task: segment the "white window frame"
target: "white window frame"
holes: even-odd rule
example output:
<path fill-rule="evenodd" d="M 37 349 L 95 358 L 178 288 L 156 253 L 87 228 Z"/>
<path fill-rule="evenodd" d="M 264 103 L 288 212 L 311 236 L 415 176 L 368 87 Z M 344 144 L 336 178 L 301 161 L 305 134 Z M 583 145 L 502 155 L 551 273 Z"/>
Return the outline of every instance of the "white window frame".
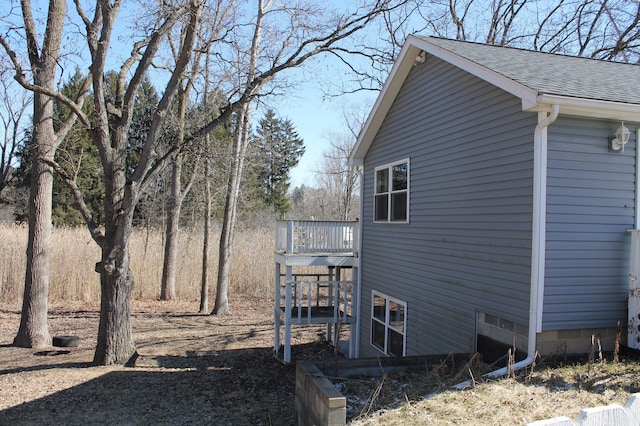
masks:
<path fill-rule="evenodd" d="M 402 357 L 406 356 L 407 317 L 407 303 L 375 290 L 372 290 L 371 303 L 371 319 L 370 344 L 377 350 L 387 356 L 397 356 L 390 353 L 389 331 L 400 334 L 402 337 Z M 404 314 L 401 332 L 390 322 L 391 317 L 390 312 L 390 305 L 393 303 L 402 306 Z M 374 322 L 384 326 L 384 348 L 374 342 Z M 384 322 L 375 316 L 375 301 L 376 297 L 384 299 L 385 303 Z"/>
<path fill-rule="evenodd" d="M 406 158 L 395 162 L 376 167 L 374 168 L 373 207 L 373 219 L 374 223 L 387 223 L 404 224 L 409 223 L 410 211 L 409 213 L 410 199 L 410 159 Z M 386 219 L 377 219 L 376 216 L 377 211 L 376 202 L 377 195 L 385 194 L 385 192 L 379 194 L 377 193 L 378 181 L 378 171 L 388 169 L 388 174 L 387 190 L 386 194 L 387 198 L 387 214 Z M 405 205 L 406 216 L 404 220 L 392 220 L 392 202 L 394 194 L 400 194 L 402 193 L 406 193 L 406 207 Z M 396 190 L 393 189 L 393 167 L 407 163 L 406 189 Z"/>

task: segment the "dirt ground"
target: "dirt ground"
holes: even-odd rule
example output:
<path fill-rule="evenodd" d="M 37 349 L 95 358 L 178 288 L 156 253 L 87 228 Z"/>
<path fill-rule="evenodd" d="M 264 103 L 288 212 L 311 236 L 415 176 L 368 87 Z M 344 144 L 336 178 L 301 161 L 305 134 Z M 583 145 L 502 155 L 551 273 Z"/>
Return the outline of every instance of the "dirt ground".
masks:
<path fill-rule="evenodd" d="M 74 348 L 47 348 L 43 350 L 16 348 L 10 345 L 19 325 L 19 310 L 0 306 L 0 425 L 41 424 L 175 425 L 204 424 L 229 425 L 295 425 L 295 364 L 284 365 L 273 357 L 273 306 L 266 300 L 244 298 L 231 301 L 232 315 L 221 317 L 197 314 L 198 302 L 133 302 L 132 319 L 135 340 L 139 355 L 133 367 L 97 367 L 91 365 L 98 327 L 98 306 L 70 305 L 50 307 L 49 328 L 52 335 L 72 335 L 80 337 L 80 345 Z M 292 335 L 292 359 L 324 359 L 336 356 L 323 339 L 322 326 L 294 327 Z"/>
<path fill-rule="evenodd" d="M 80 346 L 73 348 L 47 348 L 39 350 L 12 347 L 11 343 L 19 325 L 20 316 L 17 307 L 0 306 L 0 425 L 279 425 L 295 425 L 295 364 L 285 365 L 273 357 L 273 306 L 269 298 L 244 298 L 231 299 L 232 314 L 228 316 L 197 315 L 198 302 L 133 302 L 132 323 L 139 356 L 133 366 L 96 367 L 91 365 L 98 327 L 98 305 L 72 304 L 50 307 L 49 328 L 53 336 L 75 335 L 80 337 Z M 370 413 L 363 418 L 354 420 L 355 424 L 384 425 L 427 424 L 431 425 L 468 424 L 480 425 L 519 424 L 564 415 L 574 419 L 581 408 L 613 404 L 624 405 L 631 393 L 640 392 L 640 365 L 635 357 L 627 362 L 591 364 L 525 371 L 518 380 L 506 379 L 482 383 L 464 392 L 443 390 L 439 369 L 405 377 L 355 378 L 338 384 L 350 403 L 350 420 L 363 412 Z M 303 359 L 324 360 L 340 357 L 324 340 L 324 326 L 297 326 L 292 329 L 292 357 L 294 361 Z M 424 398 L 430 391 L 435 371 L 437 392 L 431 397 Z"/>

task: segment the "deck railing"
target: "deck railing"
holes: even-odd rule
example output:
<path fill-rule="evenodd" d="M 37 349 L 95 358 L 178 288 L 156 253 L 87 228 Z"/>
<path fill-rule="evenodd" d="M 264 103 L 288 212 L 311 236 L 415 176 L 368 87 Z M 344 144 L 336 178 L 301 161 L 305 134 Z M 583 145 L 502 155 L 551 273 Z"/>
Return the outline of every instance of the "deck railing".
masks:
<path fill-rule="evenodd" d="M 311 324 L 314 314 L 314 310 L 318 310 L 317 314 L 325 319 L 329 317 L 332 318 L 331 322 L 336 323 L 340 320 L 347 322 L 347 317 L 352 316 L 353 280 L 323 280 L 317 281 L 295 280 L 282 284 L 280 291 L 281 303 L 292 319 L 298 323 L 305 321 Z"/>
<path fill-rule="evenodd" d="M 336 253 L 353 252 L 357 251 L 358 243 L 358 222 L 352 221 L 278 221 L 276 224 L 276 251 L 289 254 L 312 253 Z"/>

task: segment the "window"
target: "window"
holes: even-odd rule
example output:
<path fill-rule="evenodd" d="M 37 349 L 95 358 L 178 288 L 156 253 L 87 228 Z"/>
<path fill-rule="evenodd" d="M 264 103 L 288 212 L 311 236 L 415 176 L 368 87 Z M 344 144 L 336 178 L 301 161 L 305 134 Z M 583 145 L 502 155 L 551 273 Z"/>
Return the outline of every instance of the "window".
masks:
<path fill-rule="evenodd" d="M 394 356 L 405 356 L 405 351 L 406 310 L 406 303 L 395 300 L 385 295 L 374 291 L 372 295 L 371 343 L 375 347 L 387 355 Z"/>
<path fill-rule="evenodd" d="M 397 222 L 406 223 L 409 219 L 409 159 L 395 163 L 375 168 L 375 185 L 374 222 Z"/>

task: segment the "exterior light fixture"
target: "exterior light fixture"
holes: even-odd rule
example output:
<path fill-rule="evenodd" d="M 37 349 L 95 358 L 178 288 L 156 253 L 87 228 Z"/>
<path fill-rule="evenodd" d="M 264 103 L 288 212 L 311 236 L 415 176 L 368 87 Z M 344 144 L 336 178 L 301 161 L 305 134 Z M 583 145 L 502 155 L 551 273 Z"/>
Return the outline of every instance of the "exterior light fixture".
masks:
<path fill-rule="evenodd" d="M 624 152 L 624 145 L 629 141 L 630 133 L 629 129 L 624 126 L 624 122 L 621 122 L 621 124 L 618 128 L 615 133 L 615 137 L 610 140 L 610 150 L 615 151 L 619 151 Z"/>

